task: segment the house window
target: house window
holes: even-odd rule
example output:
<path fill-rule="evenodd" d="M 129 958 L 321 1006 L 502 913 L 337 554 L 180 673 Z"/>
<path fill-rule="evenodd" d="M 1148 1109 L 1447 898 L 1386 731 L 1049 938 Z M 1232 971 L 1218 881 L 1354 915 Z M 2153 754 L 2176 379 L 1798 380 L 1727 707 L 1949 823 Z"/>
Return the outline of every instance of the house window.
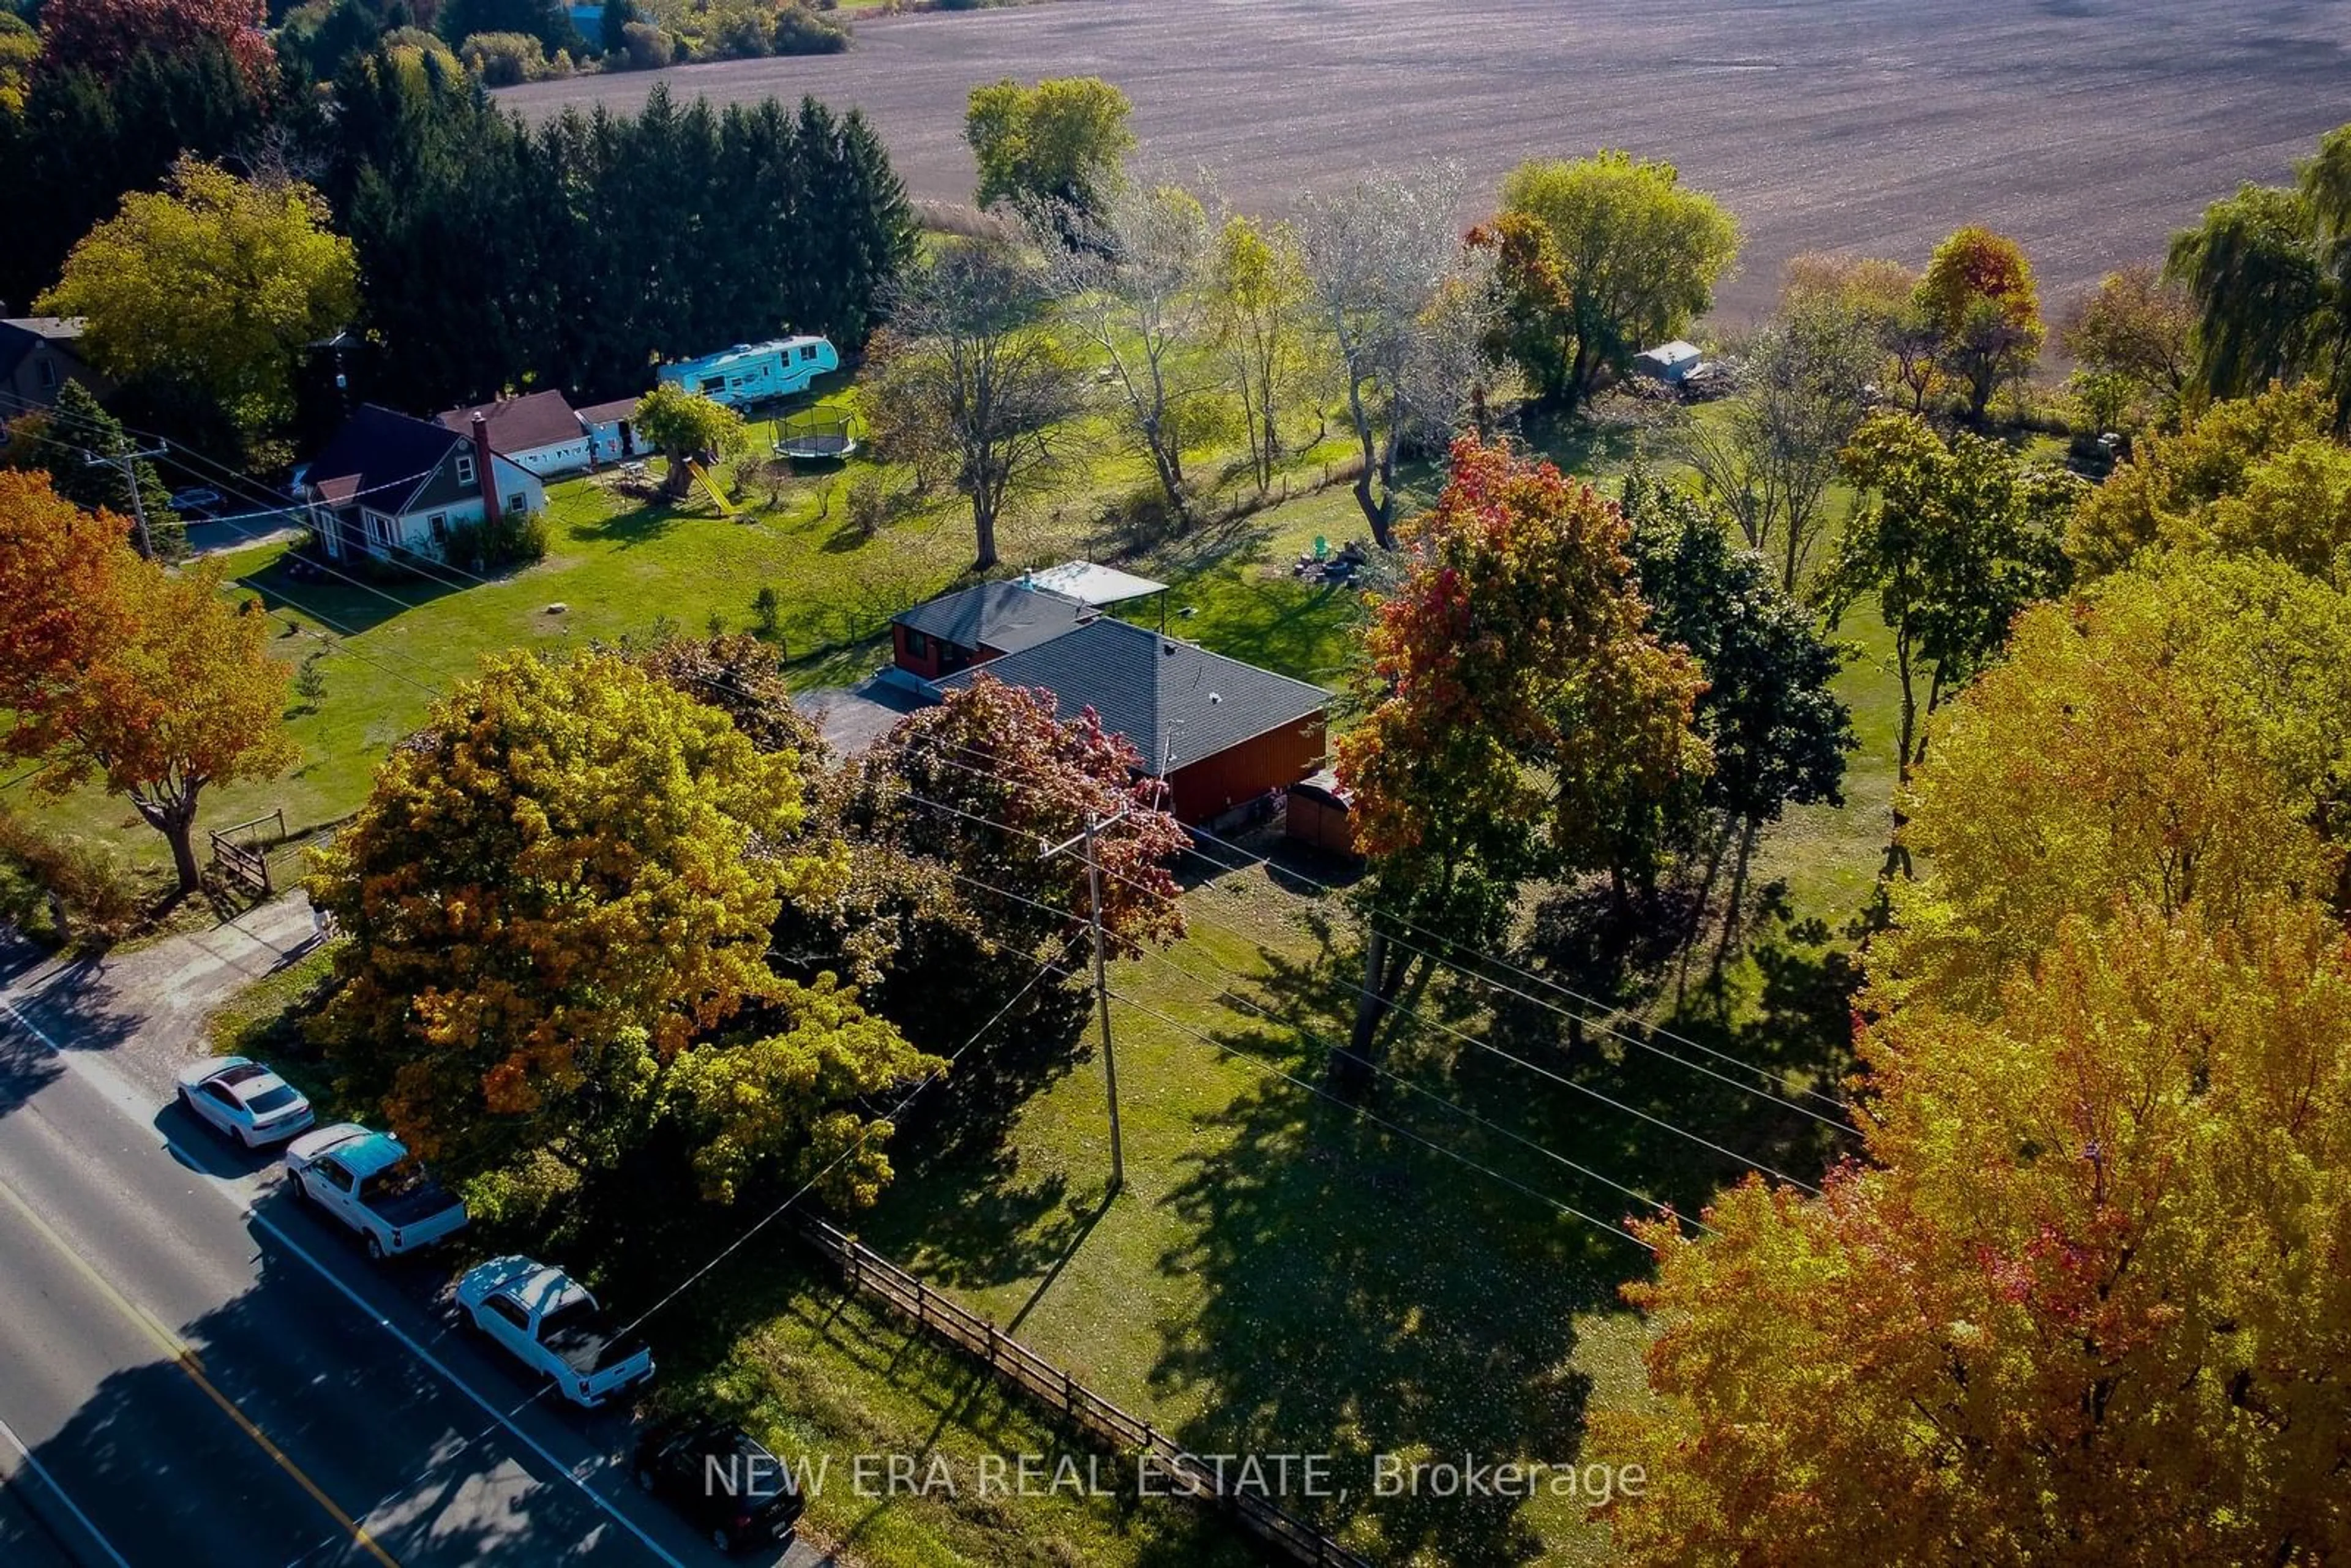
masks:
<path fill-rule="evenodd" d="M 528 509 L 528 496 L 518 492 L 507 497 L 507 510 L 509 514 L 519 515 L 526 513 Z"/>
<path fill-rule="evenodd" d="M 906 650 L 909 657 L 921 658 L 927 656 L 929 650 L 929 642 L 925 632 L 909 627 L 905 632 Z"/>
<path fill-rule="evenodd" d="M 456 475 L 458 482 L 463 485 L 471 486 L 475 482 L 475 471 L 474 455 L 469 452 L 459 452 L 456 460 Z"/>
<path fill-rule="evenodd" d="M 38 362 L 40 384 L 45 389 L 54 389 L 57 384 L 58 379 L 55 362 L 45 356 Z"/>
<path fill-rule="evenodd" d="M 430 516 L 428 523 L 431 538 L 436 544 L 445 544 L 448 535 L 447 525 L 445 514 L 435 513 Z"/>
<path fill-rule="evenodd" d="M 369 537 L 372 543 L 382 548 L 391 548 L 397 543 L 397 527 L 394 519 L 385 515 L 373 512 L 364 513 Z"/>

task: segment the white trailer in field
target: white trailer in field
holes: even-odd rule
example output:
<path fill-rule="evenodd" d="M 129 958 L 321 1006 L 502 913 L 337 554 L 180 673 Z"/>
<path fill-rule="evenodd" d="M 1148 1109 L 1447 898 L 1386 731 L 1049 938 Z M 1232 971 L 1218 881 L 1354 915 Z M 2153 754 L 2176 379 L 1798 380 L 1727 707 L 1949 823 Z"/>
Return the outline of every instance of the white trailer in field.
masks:
<path fill-rule="evenodd" d="M 738 344 L 715 353 L 660 366 L 657 378 L 734 409 L 744 409 L 806 391 L 818 376 L 840 368 L 840 354 L 828 339 L 820 336 L 794 336 L 763 342 Z"/>

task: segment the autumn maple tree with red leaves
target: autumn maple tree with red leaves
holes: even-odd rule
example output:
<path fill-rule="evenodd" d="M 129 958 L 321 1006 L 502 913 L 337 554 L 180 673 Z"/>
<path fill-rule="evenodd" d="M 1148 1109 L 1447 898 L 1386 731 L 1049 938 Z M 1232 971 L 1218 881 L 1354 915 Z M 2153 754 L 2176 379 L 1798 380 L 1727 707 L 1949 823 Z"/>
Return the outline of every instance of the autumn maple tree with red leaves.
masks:
<path fill-rule="evenodd" d="M 1547 462 L 1522 459 L 1469 435 L 1454 444 L 1449 479 L 1435 508 L 1402 529 L 1403 582 L 1376 604 L 1353 685 L 1365 718 L 1337 743 L 1338 772 L 1353 793 L 1355 846 L 1373 860 L 1375 907 L 1474 947 L 1498 936 L 1517 889 L 1527 878 L 1608 871 L 1621 905 L 1650 858 L 1656 805 L 1677 786 L 1704 776 L 1712 758 L 1690 721 L 1704 680 L 1687 653 L 1654 634 L 1626 549 L 1631 528 L 1618 507 Z M 1367 1060 L 1384 1001 L 1403 985 L 1412 950 L 1385 959 L 1374 941 L 1352 1054 Z"/>
<path fill-rule="evenodd" d="M 1182 825 L 1159 805 L 1159 785 L 1141 777 L 1143 758 L 1124 736 L 1106 732 L 1092 708 L 1066 720 L 1058 717 L 1052 694 L 1008 685 L 984 674 L 938 705 L 908 716 L 864 761 L 862 814 L 907 852 L 944 862 L 957 874 L 963 896 L 998 930 L 1047 941 L 1072 936 L 1088 916 L 1084 858 L 1073 852 L 1046 859 L 1040 851 L 1081 834 L 1089 813 L 1102 825 L 1094 846 L 1102 872 L 1102 918 L 1109 943 L 1123 956 L 1178 937 L 1185 931 L 1177 884 L 1167 866 L 1188 844 Z"/>
<path fill-rule="evenodd" d="M 209 38 L 222 44 L 256 89 L 266 87 L 275 68 L 275 53 L 268 37 L 266 0 L 47 0 L 39 15 L 44 62 L 57 68 L 82 67 L 110 80 L 143 50 L 174 57 L 190 53 Z"/>

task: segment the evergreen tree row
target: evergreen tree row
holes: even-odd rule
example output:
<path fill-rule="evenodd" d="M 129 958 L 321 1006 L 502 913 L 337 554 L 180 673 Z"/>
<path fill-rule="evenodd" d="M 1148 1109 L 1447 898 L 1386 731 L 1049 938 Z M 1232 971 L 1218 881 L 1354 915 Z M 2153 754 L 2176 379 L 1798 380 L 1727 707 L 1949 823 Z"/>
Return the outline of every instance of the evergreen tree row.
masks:
<path fill-rule="evenodd" d="M 362 351 L 351 362 L 355 393 L 421 410 L 534 386 L 593 397 L 627 395 L 650 384 L 652 363 L 794 329 L 825 333 L 852 349 L 872 329 L 883 291 L 913 253 L 915 225 L 906 194 L 872 129 L 855 112 L 838 117 L 821 105 L 682 106 L 659 89 L 637 116 L 571 113 L 535 128 L 503 111 L 444 51 L 394 44 L 350 59 L 322 95 L 298 58 L 282 58 L 283 78 L 257 89 L 215 42 L 179 52 L 143 51 L 110 81 L 73 65 L 37 73 L 20 114 L 0 113 L 0 211 L 9 214 L 9 243 L 0 246 L 0 301 L 17 313 L 56 279 L 67 252 L 131 191 L 153 189 L 183 152 L 252 175 L 274 169 L 319 183 L 357 248 L 362 276 Z"/>
<path fill-rule="evenodd" d="M 337 158 L 329 187 L 360 254 L 368 333 L 378 355 L 368 378 L 378 399 L 419 408 L 488 398 L 510 388 L 557 387 L 581 397 L 623 396 L 650 383 L 652 363 L 790 330 L 822 332 L 851 347 L 862 343 L 875 323 L 881 293 L 914 252 L 913 209 L 879 140 L 858 113 L 838 117 L 811 99 L 792 112 L 773 100 L 716 110 L 701 99 L 683 108 L 658 88 L 636 117 L 571 112 L 534 129 L 496 109 L 469 79 L 445 70 L 439 57 L 376 56 L 356 63 L 338 82 Z"/>
<path fill-rule="evenodd" d="M 0 303 L 20 315 L 37 293 L 54 281 L 72 244 L 113 213 L 124 192 L 156 188 L 178 154 L 214 160 L 261 145 L 272 109 L 239 69 L 225 47 L 209 40 L 183 53 L 141 50 L 111 83 L 82 66 L 40 70 L 31 78 L 21 114 L 0 113 L 0 213 L 7 214 L 8 241 L 0 246 Z"/>

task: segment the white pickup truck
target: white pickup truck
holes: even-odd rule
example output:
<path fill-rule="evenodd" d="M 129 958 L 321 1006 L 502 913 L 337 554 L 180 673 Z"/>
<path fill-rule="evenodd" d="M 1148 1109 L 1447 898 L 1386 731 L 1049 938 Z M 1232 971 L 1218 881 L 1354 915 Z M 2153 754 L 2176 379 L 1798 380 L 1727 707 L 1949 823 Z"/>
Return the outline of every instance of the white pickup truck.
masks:
<path fill-rule="evenodd" d="M 590 1408 L 653 1375 L 652 1353 L 640 1340 L 618 1333 L 588 1291 L 559 1269 L 517 1254 L 482 1262 L 461 1278 L 455 1294 L 475 1325 L 576 1405 Z"/>
<path fill-rule="evenodd" d="M 380 1258 L 412 1251 L 450 1236 L 465 1226 L 469 1216 L 464 1203 L 433 1182 L 396 1138 L 346 1122 L 303 1134 L 287 1146 L 284 1163 L 295 1193 L 360 1235 L 371 1257 Z"/>

